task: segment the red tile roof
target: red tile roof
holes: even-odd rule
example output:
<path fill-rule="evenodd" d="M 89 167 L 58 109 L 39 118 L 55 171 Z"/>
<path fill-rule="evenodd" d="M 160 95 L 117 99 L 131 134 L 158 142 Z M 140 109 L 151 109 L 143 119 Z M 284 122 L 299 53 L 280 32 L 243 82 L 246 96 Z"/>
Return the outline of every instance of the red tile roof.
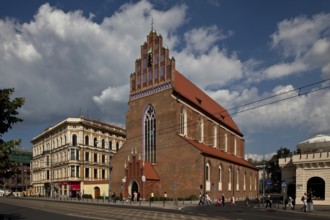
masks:
<path fill-rule="evenodd" d="M 198 149 L 203 153 L 217 158 L 237 164 L 238 164 L 245 167 L 251 168 L 255 170 L 260 170 L 245 160 L 228 153 L 226 153 L 215 148 L 213 148 L 197 141 L 189 139 L 180 135 L 177 136 L 179 136 L 186 141 Z"/>
<path fill-rule="evenodd" d="M 145 161 L 144 164 L 144 171 L 143 173 L 147 180 L 160 180 L 159 176 L 158 175 L 154 169 L 151 163 Z"/>
<path fill-rule="evenodd" d="M 200 108 L 207 112 L 211 116 L 215 118 L 221 123 L 228 127 L 230 129 L 236 132 L 240 135 L 243 136 L 243 135 L 231 117 L 225 109 L 206 94 L 190 81 L 177 71 L 175 73 L 174 90 L 181 95 Z"/>

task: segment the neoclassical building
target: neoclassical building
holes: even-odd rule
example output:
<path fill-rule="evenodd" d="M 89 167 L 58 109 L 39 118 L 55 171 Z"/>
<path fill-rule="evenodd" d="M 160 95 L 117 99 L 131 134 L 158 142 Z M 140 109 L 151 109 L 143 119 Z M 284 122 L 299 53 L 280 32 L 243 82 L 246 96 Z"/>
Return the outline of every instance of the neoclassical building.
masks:
<path fill-rule="evenodd" d="M 78 118 L 68 118 L 55 125 L 44 130 L 43 132 L 32 139 L 33 149 L 33 158 L 31 164 L 31 176 L 32 174 L 31 184 L 38 195 L 49 196 L 75 196 L 79 193 L 90 194 L 95 198 L 104 195 L 108 196 L 109 160 L 109 156 L 111 157 L 121 148 L 125 141 L 126 137 L 126 130 L 123 128 L 95 120 L 80 117 Z"/>
<path fill-rule="evenodd" d="M 325 183 L 330 182 L 330 136 L 324 135 L 318 135 L 302 142 L 297 145 L 297 151 L 298 153 L 290 157 L 282 158 L 279 159 L 279 165 L 282 169 L 282 178 L 286 183 L 288 187 L 288 194 L 297 198 L 300 199 L 303 194 L 308 191 L 312 191 L 313 194 L 314 204 L 319 204 L 330 205 L 330 185 Z"/>
<path fill-rule="evenodd" d="M 258 169 L 244 159 L 245 148 L 243 135 L 238 127 L 226 110 L 175 69 L 175 59 L 169 57 L 169 50 L 164 48 L 162 36 L 151 30 L 146 41 L 141 47 L 140 57 L 135 61 L 135 71 L 130 76 L 129 110 L 126 115 L 127 140 L 111 161 L 113 168 L 111 175 L 112 191 L 117 193 L 122 192 L 125 198 L 136 191 L 141 193 L 142 199 L 148 199 L 151 193 L 162 196 L 166 192 L 168 196 L 173 198 L 197 195 L 201 192 L 207 192 L 214 198 L 224 193 L 226 198 L 233 195 L 238 199 L 244 199 L 248 196 L 256 198 L 258 190 Z"/>

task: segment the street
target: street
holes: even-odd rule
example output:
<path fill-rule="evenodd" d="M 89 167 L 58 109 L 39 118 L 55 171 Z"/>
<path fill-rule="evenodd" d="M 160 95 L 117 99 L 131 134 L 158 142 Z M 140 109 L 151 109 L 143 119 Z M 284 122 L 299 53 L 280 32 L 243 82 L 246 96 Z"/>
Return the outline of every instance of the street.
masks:
<path fill-rule="evenodd" d="M 46 200 L 19 198 L 10 197 L 12 198 L 0 197 L 0 219 L 7 220 L 31 219 L 36 220 L 53 220 L 98 219 L 130 219 L 128 220 L 137 219 L 249 219 L 254 220 L 260 218 L 279 220 L 292 219 L 329 219 L 328 216 L 312 215 L 296 212 L 285 212 L 278 209 L 252 208 L 241 206 L 235 207 L 225 206 L 227 207 L 206 206 L 185 206 L 180 208 L 176 208 L 169 206 L 165 208 L 155 203 L 152 207 L 145 205 L 123 205 L 102 203 L 94 204 L 83 202 L 67 202 L 55 200 Z"/>

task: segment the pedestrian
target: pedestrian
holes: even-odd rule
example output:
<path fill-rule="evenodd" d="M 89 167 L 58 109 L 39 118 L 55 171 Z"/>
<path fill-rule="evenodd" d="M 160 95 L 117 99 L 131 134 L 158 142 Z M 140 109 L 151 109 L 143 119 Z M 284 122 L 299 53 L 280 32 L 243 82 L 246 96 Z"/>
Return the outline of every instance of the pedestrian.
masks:
<path fill-rule="evenodd" d="M 152 202 L 154 198 L 154 194 L 155 193 L 151 192 L 150 197 L 150 202 Z"/>
<path fill-rule="evenodd" d="M 212 203 L 210 198 L 208 194 L 206 193 L 205 195 L 206 205 L 211 205 Z"/>
<path fill-rule="evenodd" d="M 250 201 L 250 200 L 248 196 L 246 196 L 246 206 L 249 207 L 250 207 L 250 203 L 249 205 Z"/>
<path fill-rule="evenodd" d="M 290 205 L 291 209 L 294 209 L 293 206 L 294 208 L 293 203 L 293 199 L 290 195 L 288 198 L 288 202 L 287 207 L 289 207 Z"/>
<path fill-rule="evenodd" d="M 312 191 L 310 190 L 307 194 L 307 201 L 306 199 L 307 203 L 307 211 L 309 212 L 313 211 L 313 206 L 312 195 Z"/>
<path fill-rule="evenodd" d="M 164 202 L 166 202 L 167 198 L 167 194 L 165 190 L 164 195 Z"/>
<path fill-rule="evenodd" d="M 204 204 L 204 194 L 200 193 L 199 199 L 199 203 L 198 206 L 203 206 Z"/>
<path fill-rule="evenodd" d="M 265 208 L 268 208 L 268 205 L 270 209 L 272 205 L 272 202 L 270 194 L 268 194 L 266 198 L 266 204 Z"/>
<path fill-rule="evenodd" d="M 219 196 L 215 205 L 216 206 L 221 206 L 222 204 L 222 200 L 221 196 Z"/>
<path fill-rule="evenodd" d="M 141 200 L 141 195 L 139 191 L 137 194 L 137 200 L 140 204 Z"/>
<path fill-rule="evenodd" d="M 137 201 L 137 192 L 135 190 L 133 194 L 133 200 L 135 204 Z"/>
<path fill-rule="evenodd" d="M 225 197 L 223 193 L 221 197 L 222 203 L 223 208 L 225 205 Z"/>
<path fill-rule="evenodd" d="M 231 206 L 236 207 L 235 201 L 235 197 L 233 195 L 231 198 Z"/>
<path fill-rule="evenodd" d="M 122 201 L 123 203 L 123 196 L 121 192 L 119 198 L 121 203 Z"/>
<path fill-rule="evenodd" d="M 303 207 L 302 208 L 305 213 L 307 210 L 307 195 L 305 192 L 304 194 L 301 199 L 301 200 L 303 203 Z"/>

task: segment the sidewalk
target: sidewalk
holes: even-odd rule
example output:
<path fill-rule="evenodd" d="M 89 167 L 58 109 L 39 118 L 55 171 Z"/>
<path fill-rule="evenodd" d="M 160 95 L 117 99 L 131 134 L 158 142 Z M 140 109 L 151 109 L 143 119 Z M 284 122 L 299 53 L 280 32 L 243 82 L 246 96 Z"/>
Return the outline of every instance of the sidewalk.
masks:
<path fill-rule="evenodd" d="M 309 216 L 313 216 L 313 215 L 330 217 L 330 205 L 313 205 L 313 211 L 308 212 L 304 212 L 303 209 L 303 205 L 301 204 L 296 205 L 294 209 L 291 209 L 291 207 L 286 207 L 284 210 L 283 205 L 273 204 L 272 208 L 270 209 L 269 208 L 266 210 L 270 210 L 283 212 L 288 212 L 292 213 L 308 215 Z M 265 206 L 260 205 L 262 206 L 258 207 L 255 207 L 253 208 L 266 209 Z"/>

